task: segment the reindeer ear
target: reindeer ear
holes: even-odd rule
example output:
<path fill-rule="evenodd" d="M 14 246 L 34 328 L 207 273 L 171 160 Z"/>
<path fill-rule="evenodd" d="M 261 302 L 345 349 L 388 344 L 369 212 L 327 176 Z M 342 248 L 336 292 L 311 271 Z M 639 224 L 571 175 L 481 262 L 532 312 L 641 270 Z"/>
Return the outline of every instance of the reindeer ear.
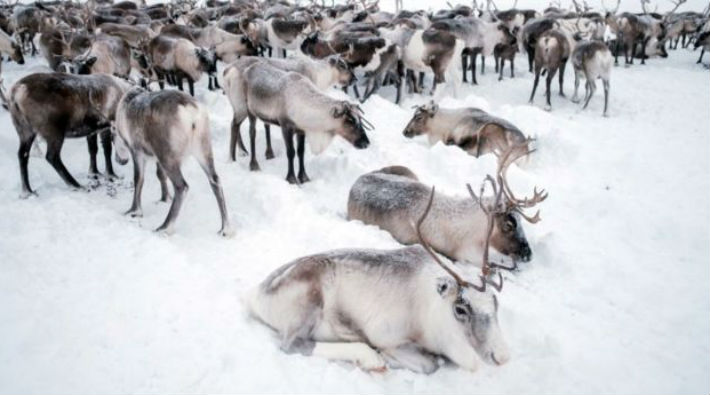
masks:
<path fill-rule="evenodd" d="M 442 298 L 447 299 L 454 297 L 457 291 L 457 285 L 453 278 L 449 277 L 437 277 L 436 288 L 437 292 Z"/>
<path fill-rule="evenodd" d="M 331 66 L 335 66 L 337 63 L 337 59 L 334 57 L 330 57 L 328 58 L 328 62 Z"/>
<path fill-rule="evenodd" d="M 97 61 L 97 57 L 96 56 L 92 56 L 88 58 L 87 58 L 85 62 L 85 65 L 89 67 L 93 65 Z"/>

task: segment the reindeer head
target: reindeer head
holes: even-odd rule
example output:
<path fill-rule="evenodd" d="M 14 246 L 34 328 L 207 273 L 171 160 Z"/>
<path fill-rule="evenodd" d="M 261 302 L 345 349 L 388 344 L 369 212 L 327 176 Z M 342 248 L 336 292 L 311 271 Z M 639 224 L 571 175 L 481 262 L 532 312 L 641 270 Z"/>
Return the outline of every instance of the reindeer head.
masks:
<path fill-rule="evenodd" d="M 202 68 L 205 72 L 209 74 L 213 74 L 217 72 L 217 59 L 216 54 L 214 48 L 208 50 L 203 48 L 196 48 L 195 53 L 199 61 Z"/>
<path fill-rule="evenodd" d="M 79 57 L 74 59 L 73 64 L 73 69 L 76 74 L 84 75 L 91 74 L 91 70 L 93 66 L 97 60 L 97 56 L 90 56 L 86 57 Z"/>
<path fill-rule="evenodd" d="M 489 223 L 489 235 L 484 246 L 485 256 L 487 262 L 487 253 L 489 245 L 504 255 L 510 256 L 515 260 L 530 261 L 532 253 L 522 227 L 522 219 L 534 224 L 540 221 L 539 211 L 532 217 L 526 215 L 523 210 L 533 207 L 547 198 L 547 193 L 543 190 L 534 189 L 533 197 L 517 198 L 513 193 L 507 182 L 507 170 L 510 165 L 521 157 L 531 153 L 530 145 L 531 140 L 527 139 L 522 142 L 510 145 L 503 151 L 498 153 L 498 166 L 495 180 L 489 176 L 485 180 L 490 184 L 494 194 L 493 200 L 487 203 L 483 201 L 483 185 L 477 197 L 469 185 L 469 191 L 473 199 L 487 215 Z"/>
<path fill-rule="evenodd" d="M 21 48 L 19 44 L 13 41 L 12 42 L 11 44 L 12 48 L 12 53 L 10 54 L 10 58 L 14 61 L 21 65 L 25 63 Z"/>
<path fill-rule="evenodd" d="M 438 111 L 439 107 L 433 100 L 427 105 L 415 106 L 415 112 L 412 118 L 405 128 L 403 135 L 409 138 L 428 133 L 429 131 L 429 121 L 435 116 Z"/>
<path fill-rule="evenodd" d="M 370 142 L 366 134 L 366 129 L 372 129 L 372 125 L 368 121 L 363 118 L 363 113 L 360 107 L 346 101 L 342 101 L 333 107 L 330 112 L 331 116 L 335 119 L 338 126 L 334 129 L 335 134 L 339 135 L 344 138 L 360 150 L 368 147 Z"/>
<path fill-rule="evenodd" d="M 510 359 L 508 347 L 503 338 L 497 318 L 498 304 L 497 298 L 493 291 L 501 292 L 503 283 L 502 277 L 498 271 L 498 283 L 491 279 L 490 266 L 484 266 L 479 277 L 480 285 L 474 284 L 465 280 L 438 257 L 424 239 L 421 232 L 421 225 L 430 211 L 436 189 L 432 188 L 429 201 L 423 214 L 414 226 L 416 230 L 420 243 L 438 265 L 442 267 L 450 276 L 437 278 L 436 289 L 445 307 L 450 309 L 452 322 L 461 330 L 471 346 L 475 349 L 480 358 L 490 364 L 502 365 Z"/>
<path fill-rule="evenodd" d="M 343 87 L 349 86 L 355 82 L 356 78 L 354 73 L 350 67 L 341 56 L 337 55 L 332 56 L 328 57 L 328 62 L 330 66 L 333 71 L 337 76 L 338 83 Z"/>

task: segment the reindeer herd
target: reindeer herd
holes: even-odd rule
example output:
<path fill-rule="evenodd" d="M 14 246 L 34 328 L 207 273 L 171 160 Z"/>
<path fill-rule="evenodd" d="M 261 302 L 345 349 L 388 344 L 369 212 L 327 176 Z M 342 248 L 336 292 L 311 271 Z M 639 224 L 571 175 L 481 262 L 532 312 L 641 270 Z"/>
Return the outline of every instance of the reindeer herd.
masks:
<path fill-rule="evenodd" d="M 380 11 L 376 2 L 297 6 L 284 1 L 208 0 L 202 6 L 188 0 L 148 5 L 131 1 L 90 0 L 86 2 L 38 2 L 31 4 L 3 4 L 0 8 L 0 52 L 19 65 L 39 52 L 51 70 L 26 75 L 1 94 L 20 140 L 18 155 L 23 199 L 35 194 L 29 183 L 28 163 L 37 135 L 46 142 L 46 159 L 70 188 L 82 188 L 61 161 L 64 138 L 87 138 L 91 176 L 99 176 L 96 156 L 100 137 L 108 180 L 115 178 L 111 155 L 122 165 L 132 159 L 134 172 L 133 201 L 126 215 L 142 216 L 141 198 L 147 161 L 154 161 L 164 203 L 172 200 L 166 219 L 156 230 L 170 235 L 189 187 L 180 169 L 184 158 L 194 156 L 205 173 L 218 204 L 222 236 L 233 235 L 226 200 L 213 160 L 209 110 L 195 98 L 194 85 L 206 77 L 208 90 L 223 89 L 233 111 L 228 151 L 230 160 L 250 154 L 249 170 L 258 171 L 256 121 L 264 123 L 266 160 L 274 157 L 270 126 L 281 128 L 288 165 L 286 180 L 294 185 L 309 182 L 304 159 L 306 141 L 315 155 L 323 151 L 337 134 L 358 149 L 367 149 L 371 143 L 366 133 L 374 128 L 354 101 L 334 99 L 326 90 L 337 86 L 363 102 L 387 84 L 394 87 L 399 104 L 405 83 L 409 95 L 423 92 L 430 77 L 429 94 L 442 85 L 475 84 L 485 71 L 486 58 L 494 57 L 498 79 L 502 81 L 506 61 L 513 79 L 515 56 L 524 50 L 534 79 L 530 99 L 532 103 L 541 76 L 545 76 L 546 106 L 551 107 L 551 83 L 558 74 L 560 96 L 564 96 L 564 71 L 570 58 L 575 76 L 574 102 L 578 102 L 579 81 L 585 79 L 585 109 L 596 91 L 596 79 L 603 80 L 605 116 L 608 108 L 611 69 L 623 53 L 626 65 L 655 56 L 667 57 L 667 50 L 678 46 L 710 49 L 710 5 L 704 13 L 676 12 L 682 0 L 666 15 L 647 11 L 648 0 L 642 0 L 643 14 L 619 13 L 617 8 L 600 13 L 574 0 L 569 10 L 558 4 L 545 10 L 498 10 L 490 0 L 484 8 L 463 5 L 433 12 L 420 10 Z M 438 368 L 440 355 L 466 369 L 475 370 L 479 359 L 492 364 L 503 364 L 511 357 L 497 321 L 498 297 L 503 285 L 502 271 L 516 270 L 519 262 L 532 259 L 522 222 L 537 223 L 541 217 L 523 212 L 547 199 L 546 192 L 535 189 L 531 197 L 517 198 L 506 179 L 509 166 L 532 152 L 531 139 L 512 123 L 476 108 L 446 109 L 433 102 L 416 107 L 402 137 L 427 135 L 430 143 L 454 145 L 473 156 L 496 155 L 499 164 L 495 174 L 487 176 L 477 194 L 469 184 L 469 199 L 438 194 L 404 166 L 389 166 L 360 176 L 351 187 L 347 205 L 347 219 L 380 227 L 406 247 L 394 250 L 354 249 L 331 251 L 300 258 L 277 269 L 244 299 L 251 313 L 278 333 L 284 351 L 353 362 L 370 371 L 396 366 L 430 374 Z M 241 126 L 248 118 L 249 149 L 242 138 Z M 499 263 L 488 258 L 490 247 L 499 255 Z"/>

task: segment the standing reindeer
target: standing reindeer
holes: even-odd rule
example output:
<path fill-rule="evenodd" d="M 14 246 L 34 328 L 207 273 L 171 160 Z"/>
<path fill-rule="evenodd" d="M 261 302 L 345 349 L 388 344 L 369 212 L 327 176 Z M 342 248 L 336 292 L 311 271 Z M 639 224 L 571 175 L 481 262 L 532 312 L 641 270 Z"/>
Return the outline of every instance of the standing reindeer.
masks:
<path fill-rule="evenodd" d="M 319 356 L 327 359 L 351 361 L 368 370 L 383 370 L 387 365 L 429 374 L 438 369 L 437 358 L 440 354 L 466 370 L 475 371 L 479 364 L 476 355 L 487 363 L 502 365 L 510 359 L 509 351 L 500 330 L 497 317 L 498 301 L 492 290 L 502 291 L 503 280 L 499 270 L 511 268 L 488 262 L 487 251 L 483 255 L 480 284 L 469 282 L 440 259 L 429 245 L 421 227 L 433 206 L 434 188 L 418 221 L 408 224 L 416 234 L 421 245 L 394 250 L 373 250 L 359 249 L 331 251 L 298 259 L 277 269 L 245 298 L 249 312 L 278 332 L 281 339 L 281 347 L 285 352 Z M 491 205 L 481 195 L 477 196 L 469 189 L 474 200 L 488 215 L 488 238 L 491 238 L 493 217 L 500 207 L 502 194 L 493 181 L 495 200 Z M 498 283 L 492 276 L 498 273 Z M 448 274 L 444 277 L 441 268 Z"/>
<path fill-rule="evenodd" d="M 601 78 L 603 82 L 604 92 L 604 108 L 603 115 L 607 116 L 610 82 L 610 77 L 612 65 L 612 57 L 611 52 L 604 43 L 596 41 L 585 41 L 577 45 L 574 50 L 572 56 L 572 62 L 575 73 L 575 89 L 572 101 L 578 104 L 578 88 L 582 74 L 586 80 L 585 89 L 585 99 L 583 109 L 586 109 L 596 89 L 596 79 Z"/>
<path fill-rule="evenodd" d="M 120 163 L 126 164 L 129 150 L 133 160 L 134 172 L 134 194 L 132 206 L 125 214 L 137 217 L 142 216 L 141 197 L 145 171 L 146 159 L 154 157 L 157 161 L 157 175 L 161 184 L 161 200 L 166 201 L 168 196 L 166 178 L 170 179 L 174 187 L 175 195 L 168 214 L 162 225 L 155 230 L 171 234 L 174 230 L 174 224 L 186 195 L 188 188 L 181 171 L 181 164 L 186 156 L 193 155 L 205 172 L 218 203 L 222 224 L 219 234 L 228 236 L 232 234 L 223 193 L 219 178 L 214 167 L 209 131 L 209 120 L 207 110 L 193 98 L 181 92 L 172 90 L 168 91 L 150 92 L 140 88 L 134 88 L 125 94 L 118 106 L 116 114 L 116 153 Z"/>
<path fill-rule="evenodd" d="M 557 30 L 553 29 L 545 32 L 538 39 L 535 51 L 535 76 L 534 83 L 529 103 L 532 104 L 543 68 L 547 74 L 546 79 L 546 110 L 551 110 L 551 105 L 550 99 L 551 93 L 551 82 L 559 68 L 559 94 L 564 97 L 563 86 L 565 68 L 570 54 L 570 46 L 568 41 L 564 34 Z"/>
<path fill-rule="evenodd" d="M 80 76 L 61 73 L 35 73 L 24 77 L 14 84 L 10 91 L 9 102 L 12 120 L 20 140 L 18 155 L 22 182 L 22 192 L 21 197 L 25 198 L 35 193 L 30 187 L 28 173 L 28 164 L 30 148 L 37 135 L 41 136 L 47 143 L 46 159 L 54 168 L 67 185 L 76 188 L 80 188 L 79 184 L 71 175 L 62 162 L 60 154 L 65 138 L 84 137 L 107 132 L 114 117 L 119 100 L 131 85 L 119 78 L 103 74 Z M 111 160 L 111 140 L 102 138 L 107 174 L 114 175 Z M 89 149 L 91 160 L 90 173 L 97 173 L 96 164 L 96 155 L 98 148 L 89 138 Z"/>

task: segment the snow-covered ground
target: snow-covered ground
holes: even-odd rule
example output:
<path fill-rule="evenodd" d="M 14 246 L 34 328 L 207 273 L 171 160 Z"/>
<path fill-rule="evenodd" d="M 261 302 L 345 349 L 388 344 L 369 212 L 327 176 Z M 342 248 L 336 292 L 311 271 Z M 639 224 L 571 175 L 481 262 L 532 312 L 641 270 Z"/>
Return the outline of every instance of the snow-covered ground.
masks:
<path fill-rule="evenodd" d="M 599 91 L 586 112 L 554 92 L 552 113 L 542 110 L 542 88 L 533 107 L 526 103 L 532 82 L 522 55 L 518 57 L 516 78 L 497 82 L 490 61 L 478 87 L 465 86 L 458 98 L 441 98 L 441 106 L 477 106 L 507 119 L 538 139 L 539 149 L 525 165 L 510 171 L 515 190 L 528 191 L 536 184 L 549 190 L 550 198 L 541 205 L 543 222 L 526 228 L 535 257 L 517 273 L 508 275 L 501 299 L 500 323 L 514 356 L 503 367 L 484 366 L 475 374 L 447 365 L 429 377 L 399 370 L 372 375 L 350 366 L 281 352 L 273 332 L 246 316 L 239 296 L 282 264 L 302 255 L 343 247 L 398 248 L 389 233 L 345 219 L 348 189 L 360 174 L 388 165 L 404 164 L 443 193 L 465 195 L 465 182 L 477 183 L 495 167 L 493 157 L 476 159 L 451 146 L 429 146 L 423 138 L 408 140 L 401 135 L 414 105 L 429 101 L 429 96 L 409 97 L 398 107 L 391 102 L 391 87 L 362 106 L 376 129 L 369 133 L 372 144 L 368 150 L 357 150 L 338 139 L 320 157 L 307 156 L 307 168 L 313 181 L 301 187 L 287 184 L 284 148 L 277 128 L 274 140 L 277 159 L 263 160 L 264 141 L 258 140 L 262 173 L 249 173 L 247 157 L 230 164 L 226 155 L 231 109 L 222 93 L 205 91 L 206 80 L 199 82 L 198 98 L 210 107 L 216 164 L 237 233 L 232 239 L 218 238 L 219 212 L 203 172 L 193 160 L 183 169 L 191 188 L 172 238 L 153 233 L 168 211 L 159 198 L 158 180 L 149 176 L 144 193 L 144 218 L 137 220 L 122 216 L 131 201 L 131 166 L 117 168 L 123 178 L 111 186 L 104 181 L 87 192 L 70 191 L 43 157 L 30 158 L 30 181 L 40 196 L 22 201 L 16 153 L 18 141 L 7 111 L 0 110 L 0 393 L 203 393 L 208 392 L 339 393 L 708 393 L 710 386 L 710 98 L 708 71 L 694 63 L 698 54 L 679 49 L 666 60 L 651 59 L 646 66 L 613 68 L 610 118 L 601 118 L 603 95 Z M 85 139 L 66 141 L 62 155 L 70 171 L 87 185 L 88 156 Z M 38 58 L 25 65 L 3 64 L 6 87 L 28 72 L 44 70 Z M 573 77 L 569 66 L 565 93 L 572 95 Z"/>

